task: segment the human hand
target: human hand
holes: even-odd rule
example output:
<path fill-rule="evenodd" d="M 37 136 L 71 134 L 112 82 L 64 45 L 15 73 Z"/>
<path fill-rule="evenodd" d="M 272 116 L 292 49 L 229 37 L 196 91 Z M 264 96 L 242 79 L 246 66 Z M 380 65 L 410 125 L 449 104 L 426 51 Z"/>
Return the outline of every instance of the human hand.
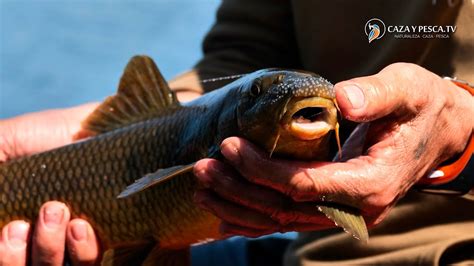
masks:
<path fill-rule="evenodd" d="M 85 221 L 81 219 L 70 219 L 70 213 L 68 208 L 62 203 L 55 201 L 51 201 L 44 204 L 39 211 L 39 217 L 36 223 L 34 230 L 30 230 L 30 224 L 24 221 L 12 221 L 3 228 L 0 243 L 0 265 L 27 265 L 27 262 L 33 265 L 63 265 L 64 257 L 66 247 L 73 265 L 93 265 L 98 262 L 99 254 L 99 246 L 92 227 Z M 31 249 L 31 256 L 27 255 Z M 32 236 L 30 240 L 30 233 Z"/>
<path fill-rule="evenodd" d="M 30 224 L 24 221 L 12 221 L 3 227 L 0 242 L 0 265 L 26 265 L 26 263 L 48 265 L 62 265 L 66 246 L 73 265 L 90 265 L 98 262 L 99 254 L 99 247 L 96 237 L 92 228 L 85 220 L 79 219 L 70 220 L 70 213 L 68 208 L 62 203 L 52 201 L 44 204 L 39 211 L 39 217 L 34 230 L 30 229 Z M 8 160 L 46 150 L 71 143 L 77 137 L 82 137 L 76 135 L 80 130 L 80 122 L 95 108 L 96 104 L 87 104 L 72 108 L 59 110 L 52 110 L 29 114 L 6 120 L 0 121 L 0 163 Z"/>
<path fill-rule="evenodd" d="M 353 148 L 359 146 L 360 139 L 365 140 L 363 154 L 343 162 L 299 162 L 268 158 L 267 154 L 243 139 L 229 138 L 222 143 L 221 151 L 229 164 L 210 159 L 200 160 L 194 168 L 197 178 L 208 188 L 196 193 L 196 200 L 199 205 L 209 210 L 223 220 L 221 230 L 226 234 L 238 234 L 253 237 L 279 231 L 300 231 L 315 230 L 335 226 L 316 210 L 314 202 L 321 199 L 358 208 L 370 226 L 380 222 L 400 197 L 423 176 L 444 161 L 462 152 L 466 146 L 474 126 L 474 103 L 471 95 L 453 84 L 418 66 L 412 64 L 398 63 L 387 67 L 377 74 L 341 82 L 335 85 L 337 101 L 344 117 L 355 122 L 368 122 L 359 127 L 357 132 L 351 136 L 344 146 L 342 155 L 353 154 Z M 368 134 L 364 136 L 363 126 Z"/>
<path fill-rule="evenodd" d="M 4 120 L 0 120 L 0 163 L 4 162 L 10 159 L 16 158 L 48 150 L 71 143 L 77 138 L 86 137 L 77 134 L 81 132 L 81 123 L 98 105 L 94 103 L 90 103 L 71 108 L 50 110 L 32 113 L 27 114 Z"/>

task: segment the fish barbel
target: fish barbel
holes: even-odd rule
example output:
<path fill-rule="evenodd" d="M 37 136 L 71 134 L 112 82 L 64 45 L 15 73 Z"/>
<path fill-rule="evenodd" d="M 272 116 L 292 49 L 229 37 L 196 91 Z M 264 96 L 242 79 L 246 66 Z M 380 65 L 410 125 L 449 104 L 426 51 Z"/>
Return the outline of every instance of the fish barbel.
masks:
<path fill-rule="evenodd" d="M 337 113 L 334 88 L 330 82 L 310 72 L 278 69 L 264 69 L 249 74 L 219 89 L 204 95 L 191 102 L 180 104 L 152 60 L 145 56 L 135 56 L 129 62 L 120 81 L 117 94 L 106 99 L 83 123 L 83 129 L 94 136 L 53 150 L 6 162 L 0 166 L 0 227 L 15 219 L 34 221 L 41 203 L 51 200 L 63 201 L 70 207 L 72 217 L 86 218 L 94 228 L 104 248 L 103 264 L 126 265 L 146 264 L 163 265 L 185 265 L 189 259 L 189 245 L 213 239 L 223 239 L 219 229 L 220 220 L 210 213 L 197 207 L 193 201 L 193 193 L 200 187 L 192 173 L 193 163 L 205 157 L 220 158 L 219 144 L 227 137 L 238 136 L 248 139 L 274 156 L 307 160 L 327 160 L 328 156 L 330 131 L 337 129 Z M 367 239 L 367 231 L 363 218 L 355 211 L 349 211 L 315 202 L 315 211 L 321 210 L 331 219 L 358 238 Z"/>

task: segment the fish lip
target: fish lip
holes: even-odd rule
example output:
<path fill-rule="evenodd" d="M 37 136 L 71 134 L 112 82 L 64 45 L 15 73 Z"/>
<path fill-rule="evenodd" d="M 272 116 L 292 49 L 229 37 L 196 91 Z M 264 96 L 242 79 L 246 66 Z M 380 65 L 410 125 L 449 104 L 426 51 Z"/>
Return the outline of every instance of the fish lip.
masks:
<path fill-rule="evenodd" d="M 333 101 L 333 100 L 317 96 L 311 97 L 295 97 L 288 102 L 281 120 L 281 127 L 295 137 L 302 140 L 314 140 L 325 136 L 329 131 L 334 130 L 337 122 L 337 110 Z M 323 109 L 323 111 L 315 121 L 301 123 L 293 117 L 297 112 L 308 107 L 318 107 Z"/>

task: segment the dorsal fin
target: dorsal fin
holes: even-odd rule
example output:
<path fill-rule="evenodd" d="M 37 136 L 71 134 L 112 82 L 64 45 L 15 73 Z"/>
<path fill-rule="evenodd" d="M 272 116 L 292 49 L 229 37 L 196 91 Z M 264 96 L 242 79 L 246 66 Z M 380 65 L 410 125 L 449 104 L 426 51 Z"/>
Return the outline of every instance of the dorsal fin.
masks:
<path fill-rule="evenodd" d="M 134 123 L 152 118 L 158 116 L 168 109 L 180 106 L 178 101 L 174 93 L 170 89 L 157 67 L 151 58 L 146 56 L 134 56 L 128 63 L 120 80 L 119 86 L 116 95 L 108 97 L 82 124 L 84 129 L 93 133 L 98 134 L 109 131 Z"/>

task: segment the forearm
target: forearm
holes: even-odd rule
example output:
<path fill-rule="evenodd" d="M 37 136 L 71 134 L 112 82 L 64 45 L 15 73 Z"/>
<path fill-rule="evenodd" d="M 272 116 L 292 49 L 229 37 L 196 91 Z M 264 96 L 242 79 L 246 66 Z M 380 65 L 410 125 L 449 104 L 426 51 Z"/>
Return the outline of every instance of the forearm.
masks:
<path fill-rule="evenodd" d="M 175 91 L 179 101 L 184 102 L 192 100 L 198 97 L 203 94 L 203 89 L 200 83 L 200 80 L 196 71 L 197 70 L 191 70 L 179 75 L 169 81 L 169 85 L 172 90 Z"/>

